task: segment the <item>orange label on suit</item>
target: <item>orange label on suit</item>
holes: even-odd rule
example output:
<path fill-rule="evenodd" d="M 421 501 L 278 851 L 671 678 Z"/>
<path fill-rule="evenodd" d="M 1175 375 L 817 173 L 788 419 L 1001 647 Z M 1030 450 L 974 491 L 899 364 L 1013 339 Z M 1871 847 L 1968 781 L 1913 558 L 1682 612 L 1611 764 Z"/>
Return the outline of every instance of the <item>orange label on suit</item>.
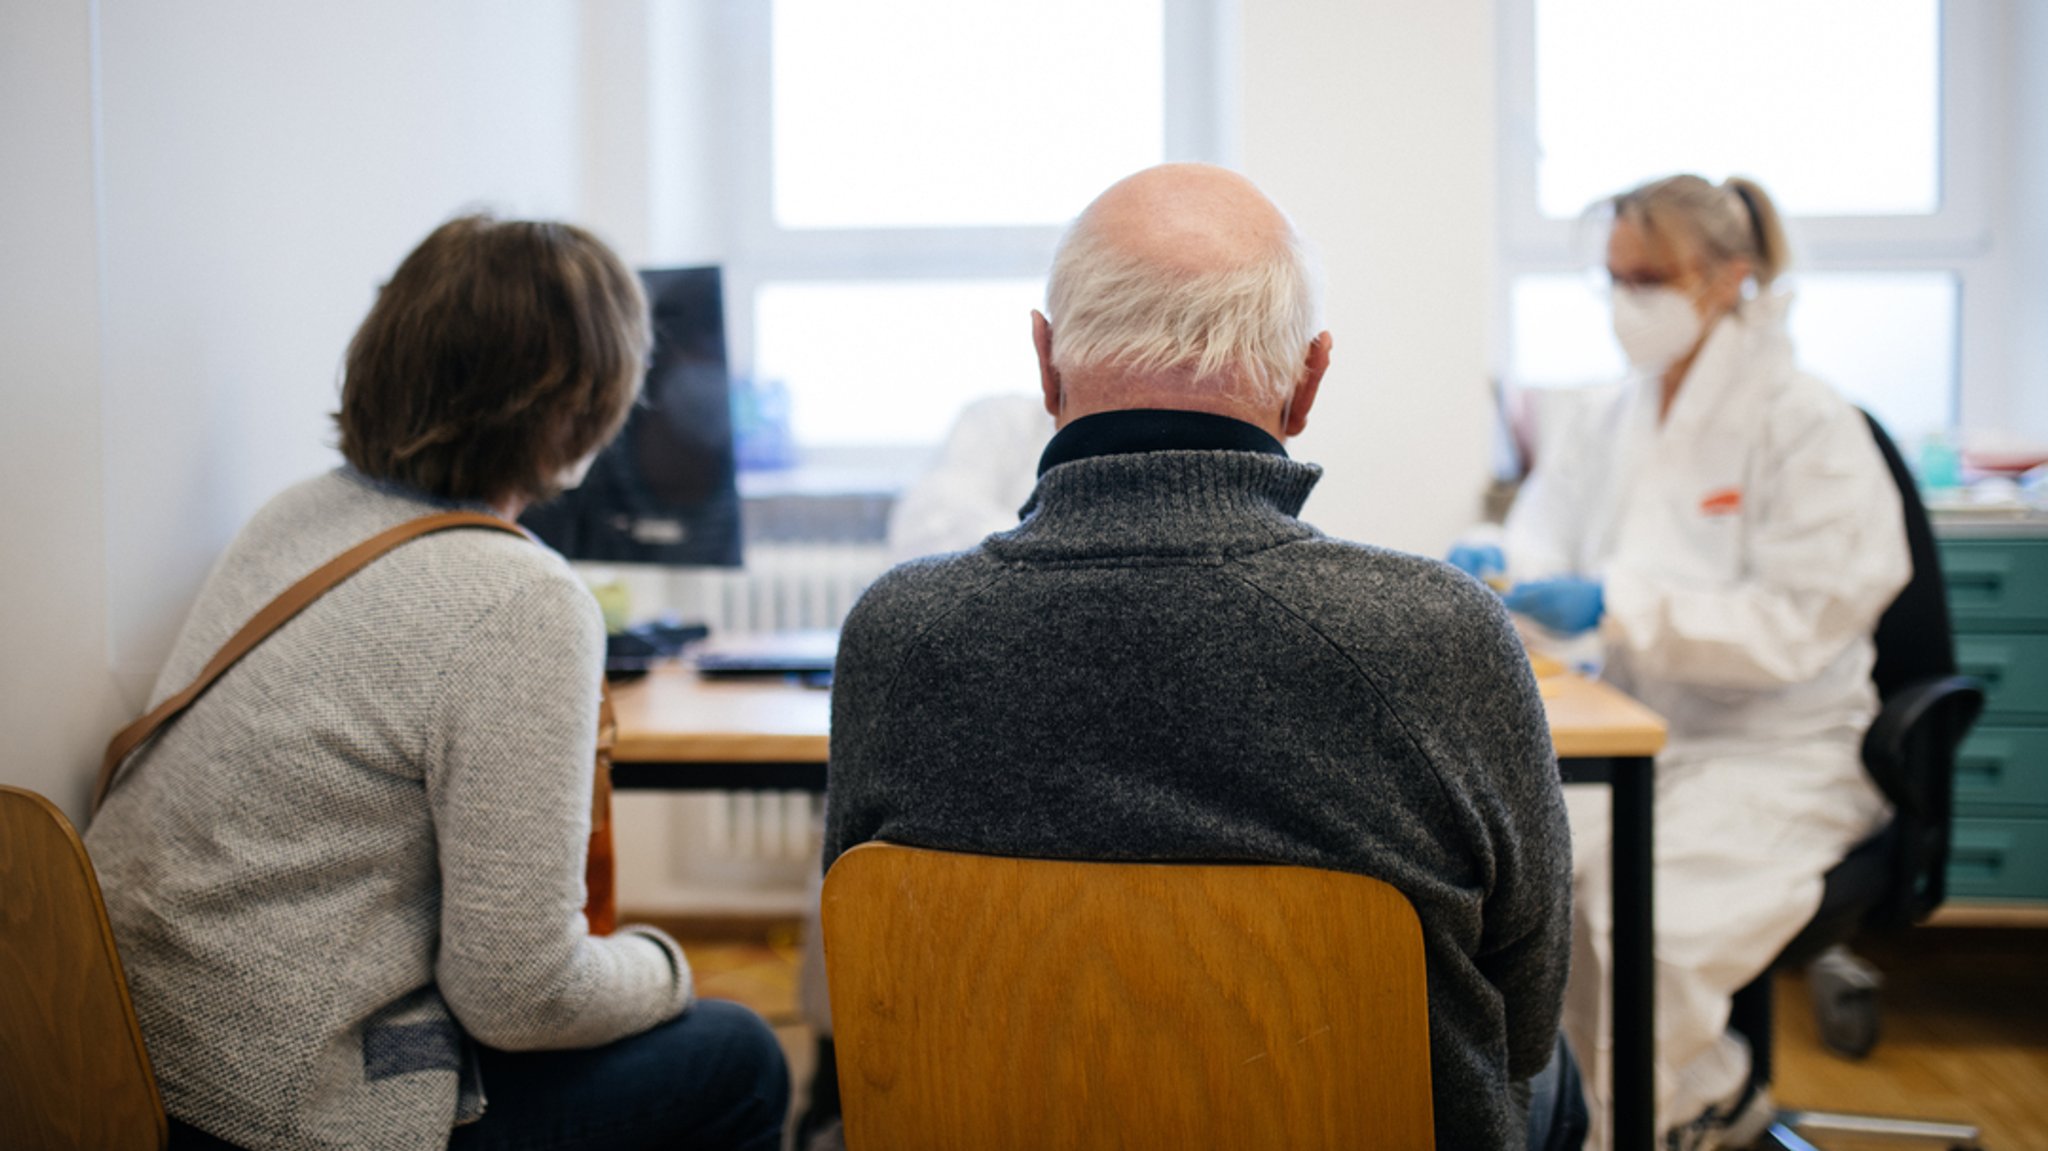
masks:
<path fill-rule="evenodd" d="M 1742 495 L 1740 489 L 1731 487 L 1718 490 L 1710 493 L 1701 501 L 1700 510 L 1704 516 L 1719 516 L 1733 514 L 1740 510 L 1742 502 Z"/>

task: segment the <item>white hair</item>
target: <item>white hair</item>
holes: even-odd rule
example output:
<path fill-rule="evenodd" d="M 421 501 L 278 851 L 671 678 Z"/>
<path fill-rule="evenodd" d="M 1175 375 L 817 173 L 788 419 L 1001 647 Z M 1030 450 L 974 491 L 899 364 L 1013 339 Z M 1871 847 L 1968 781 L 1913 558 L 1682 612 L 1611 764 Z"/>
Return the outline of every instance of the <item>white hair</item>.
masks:
<path fill-rule="evenodd" d="M 1262 405 L 1283 403 L 1302 374 L 1308 350 L 1320 329 L 1319 296 L 1309 256 L 1290 226 L 1270 253 L 1242 265 L 1209 271 L 1174 270 L 1132 257 L 1106 244 L 1085 214 L 1062 238 L 1054 260 L 1047 295 L 1054 367 L 1063 374 L 1110 369 L 1137 374 L 1190 371 L 1193 389 L 1217 392 Z"/>

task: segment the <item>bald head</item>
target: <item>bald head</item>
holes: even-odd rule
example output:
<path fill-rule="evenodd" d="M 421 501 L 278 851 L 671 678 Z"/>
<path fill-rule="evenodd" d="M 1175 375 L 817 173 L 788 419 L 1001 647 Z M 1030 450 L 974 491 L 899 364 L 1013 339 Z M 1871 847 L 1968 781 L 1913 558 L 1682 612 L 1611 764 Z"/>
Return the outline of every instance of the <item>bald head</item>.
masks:
<path fill-rule="evenodd" d="M 1166 272 L 1199 274 L 1249 266 L 1279 256 L 1295 240 L 1288 219 L 1247 179 L 1229 170 L 1200 164 L 1167 164 L 1142 171 L 1112 185 L 1087 208 L 1075 224 L 1075 232 L 1090 231 L 1104 247 Z"/>
<path fill-rule="evenodd" d="M 1134 174 L 1107 189 L 1077 219 L 1060 244 L 1048 289 L 1049 318 L 1038 317 L 1036 327 L 1048 407 L 1062 423 L 1093 412 L 1144 407 L 1207 411 L 1248 421 L 1282 436 L 1297 433 L 1327 359 L 1328 336 L 1317 334 L 1317 301 L 1304 252 L 1289 220 L 1252 183 L 1231 171 L 1204 165 L 1170 163 Z"/>

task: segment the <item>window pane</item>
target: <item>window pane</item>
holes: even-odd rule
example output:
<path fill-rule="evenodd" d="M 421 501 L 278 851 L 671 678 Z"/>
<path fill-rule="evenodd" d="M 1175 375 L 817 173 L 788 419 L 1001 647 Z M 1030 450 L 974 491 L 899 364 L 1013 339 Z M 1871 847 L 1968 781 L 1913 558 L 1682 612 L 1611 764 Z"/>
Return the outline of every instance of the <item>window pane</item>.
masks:
<path fill-rule="evenodd" d="M 962 405 L 987 394 L 1036 391 L 1039 376 L 1031 339 L 1030 311 L 1042 307 L 1043 280 L 1037 279 L 961 281 L 780 282 L 762 286 L 755 300 L 756 377 L 785 380 L 790 394 L 792 426 L 796 440 L 805 446 L 938 443 Z"/>
<path fill-rule="evenodd" d="M 1930 213 L 1939 207 L 1939 0 L 1720 0 L 1711 6 L 1677 0 L 1538 0 L 1536 34 L 1538 199 L 1545 216 L 1572 218 L 1597 199 L 1658 176 L 1689 170 L 1715 179 L 1735 172 L 1759 179 L 1789 215 L 1878 215 Z"/>
<path fill-rule="evenodd" d="M 1072 218 L 1104 185 L 1163 159 L 1164 37 L 1161 0 L 1034 0 L 1006 3 L 952 0 L 893 0 L 886 5 L 833 0 L 775 0 L 773 12 L 773 200 L 776 219 L 786 229 L 1054 224 Z"/>
<path fill-rule="evenodd" d="M 1626 370 L 1625 361 L 1611 334 L 1604 276 L 1548 274 L 1517 276 L 1510 288 L 1511 382 L 1522 387 L 1568 387 L 1619 380 Z"/>
<path fill-rule="evenodd" d="M 1803 365 L 1854 401 L 1872 412 L 1902 445 L 1955 423 L 1959 292 L 1955 278 L 1946 272 L 1910 273 L 1809 273 L 1797 276 L 1798 299 L 1791 312 L 1791 333 Z"/>
<path fill-rule="evenodd" d="M 1952 274 L 1935 272 L 1802 273 L 1793 285 L 1798 295 L 1790 316 L 1791 334 L 1799 364 L 1875 414 L 1902 444 L 1955 422 L 1958 286 Z M 1617 379 L 1625 372 L 1624 361 L 1611 335 L 1605 293 L 1598 279 L 1580 275 L 1531 275 L 1516 278 L 1510 289 L 1511 381 L 1523 387 L 1571 386 Z"/>

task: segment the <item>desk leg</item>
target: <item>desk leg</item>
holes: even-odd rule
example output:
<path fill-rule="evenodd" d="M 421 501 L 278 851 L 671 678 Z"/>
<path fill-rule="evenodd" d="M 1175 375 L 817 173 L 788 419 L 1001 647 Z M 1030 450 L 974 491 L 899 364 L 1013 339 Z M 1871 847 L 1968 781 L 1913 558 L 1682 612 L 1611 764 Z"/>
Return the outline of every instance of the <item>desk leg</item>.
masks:
<path fill-rule="evenodd" d="M 1612 777 L 1613 1015 L 1613 1050 L 1614 1148 L 1623 1149 L 1652 1148 L 1655 1142 L 1654 1085 L 1655 1025 L 1654 1021 L 1653 812 L 1654 778 L 1651 760 L 1644 758 L 1618 760 Z"/>

